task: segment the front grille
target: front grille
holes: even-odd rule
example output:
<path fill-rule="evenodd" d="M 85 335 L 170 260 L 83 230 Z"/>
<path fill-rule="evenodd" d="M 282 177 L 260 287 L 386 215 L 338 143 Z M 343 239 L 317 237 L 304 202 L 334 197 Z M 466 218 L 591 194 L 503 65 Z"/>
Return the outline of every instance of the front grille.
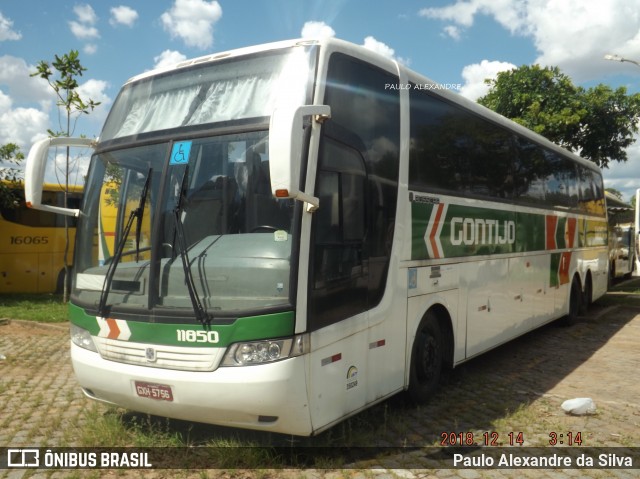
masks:
<path fill-rule="evenodd" d="M 200 348 L 176 346 L 155 345 L 110 339 L 98 337 L 93 337 L 101 356 L 105 359 L 128 364 L 167 369 L 187 371 L 213 371 L 218 367 L 226 348 Z"/>

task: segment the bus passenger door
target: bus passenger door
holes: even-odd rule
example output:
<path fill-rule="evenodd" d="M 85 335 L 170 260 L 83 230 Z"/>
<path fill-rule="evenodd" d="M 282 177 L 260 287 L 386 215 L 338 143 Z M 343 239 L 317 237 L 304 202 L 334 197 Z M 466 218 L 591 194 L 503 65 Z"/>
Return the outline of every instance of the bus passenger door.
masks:
<path fill-rule="evenodd" d="M 308 324 L 312 334 L 310 405 L 314 428 L 323 427 L 365 404 L 366 390 L 358 384 L 358 376 L 362 375 L 366 366 L 366 352 L 364 337 L 367 333 L 368 322 L 367 307 L 368 279 L 368 264 L 365 243 L 365 200 L 366 175 L 363 158 L 357 150 L 325 136 L 322 143 L 316 180 L 316 194 L 321 205 L 314 214 L 312 226 L 311 255 L 309 259 Z"/>
<path fill-rule="evenodd" d="M 392 380 L 380 386 L 393 372 L 388 364 L 404 364 L 405 336 L 404 316 L 395 323 L 389 319 L 398 313 L 390 300 L 384 301 L 393 240 L 398 191 L 400 136 L 400 95 L 398 89 L 390 89 L 387 85 L 400 83 L 396 65 L 370 63 L 338 51 L 323 50 L 328 59 L 323 105 L 330 105 L 331 118 L 322 124 L 317 170 L 315 177 L 315 196 L 319 198 L 319 207 L 312 220 L 308 282 L 307 325 L 311 335 L 310 405 L 314 429 L 324 427 L 363 407 L 367 402 L 391 392 Z M 403 376 L 400 372 L 394 376 L 402 388 Z"/>

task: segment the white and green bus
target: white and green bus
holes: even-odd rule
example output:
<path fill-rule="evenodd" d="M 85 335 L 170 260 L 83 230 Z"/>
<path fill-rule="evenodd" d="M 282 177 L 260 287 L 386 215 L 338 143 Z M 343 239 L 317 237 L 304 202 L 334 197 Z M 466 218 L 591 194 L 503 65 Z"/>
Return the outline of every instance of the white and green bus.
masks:
<path fill-rule="evenodd" d="M 607 225 L 601 172 L 588 162 L 393 61 L 358 46 L 334 39 L 288 41 L 210 55 L 135 77 L 124 85 L 94 146 L 84 197 L 78 219 L 70 313 L 72 362 L 79 383 L 87 397 L 133 410 L 186 420 L 301 435 L 315 434 L 405 389 L 418 401 L 430 397 L 442 372 L 544 324 L 565 316 L 570 320 L 607 290 Z M 87 140 L 51 139 L 35 144 L 27 163 L 27 197 L 35 208 L 50 147 L 89 144 Z M 113 255 L 105 252 L 104 203 L 117 207 Z M 140 229 L 151 240 L 139 244 Z"/>

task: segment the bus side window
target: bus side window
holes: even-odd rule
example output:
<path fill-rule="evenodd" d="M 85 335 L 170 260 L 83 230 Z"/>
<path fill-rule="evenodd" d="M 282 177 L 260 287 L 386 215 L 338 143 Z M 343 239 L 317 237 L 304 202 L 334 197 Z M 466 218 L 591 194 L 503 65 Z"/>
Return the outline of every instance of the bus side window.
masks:
<path fill-rule="evenodd" d="M 364 246 L 366 209 L 365 200 L 365 188 L 366 172 L 362 156 L 355 150 L 325 137 L 318 172 L 316 194 L 320 200 L 320 207 L 314 215 L 312 267 L 312 300 L 316 326 L 328 324 L 366 310 L 367 281 L 365 269 L 363 265 L 365 258 Z"/>

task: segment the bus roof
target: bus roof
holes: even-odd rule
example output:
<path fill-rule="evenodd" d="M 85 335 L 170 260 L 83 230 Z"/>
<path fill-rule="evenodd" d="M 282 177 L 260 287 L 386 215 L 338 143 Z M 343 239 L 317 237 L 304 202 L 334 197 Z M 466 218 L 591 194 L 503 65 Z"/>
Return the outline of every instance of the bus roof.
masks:
<path fill-rule="evenodd" d="M 397 61 L 359 45 L 332 37 L 324 38 L 300 38 L 268 43 L 240 48 L 211 54 L 183 61 L 174 65 L 149 71 L 130 78 L 124 85 L 146 78 L 198 64 L 202 64 L 249 54 L 292 47 L 298 45 L 316 45 L 354 55 L 377 64 L 394 70 L 401 75 L 401 79 L 406 77 L 409 81 L 415 83 L 437 85 L 433 80 L 408 68 Z M 527 128 L 449 89 L 439 89 L 428 90 L 432 94 L 462 107 L 477 115 L 487 119 L 556 152 L 566 156 L 590 169 L 600 172 L 600 168 L 593 162 L 586 160 L 575 153 L 562 147 Z"/>

